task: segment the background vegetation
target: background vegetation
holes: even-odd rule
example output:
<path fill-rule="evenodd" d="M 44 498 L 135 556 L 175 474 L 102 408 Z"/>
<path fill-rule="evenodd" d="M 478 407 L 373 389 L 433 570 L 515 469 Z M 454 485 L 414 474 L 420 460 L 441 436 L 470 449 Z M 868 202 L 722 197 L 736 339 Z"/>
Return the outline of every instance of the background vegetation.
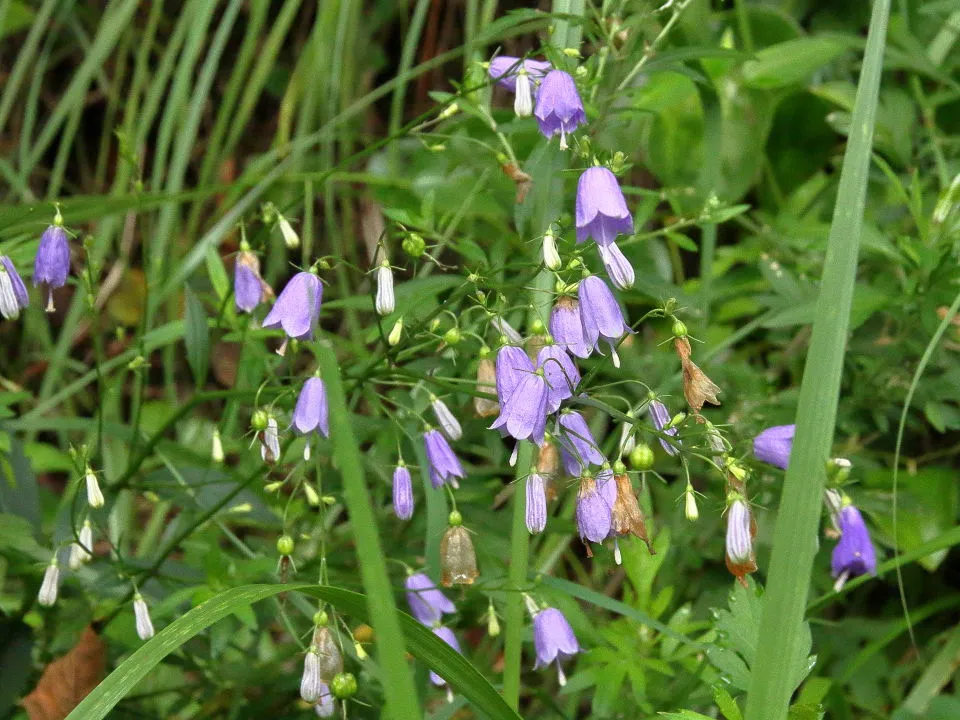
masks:
<path fill-rule="evenodd" d="M 960 7 L 955 1 L 895 2 L 872 55 L 865 51 L 872 7 L 862 2 L 559 1 L 538 8 L 492 1 L 114 0 L 108 3 L 0 0 L 0 248 L 29 279 L 39 239 L 59 206 L 73 240 L 73 277 L 48 315 L 36 291 L 20 320 L 0 323 L 2 481 L 0 485 L 0 717 L 27 717 L 20 700 L 40 684 L 44 668 L 79 644 L 92 679 L 137 655 L 72 717 L 144 717 L 297 717 L 313 713 L 298 697 L 302 655 L 319 601 L 334 609 L 358 695 L 346 706 L 351 717 L 378 717 L 386 701 L 398 718 L 418 706 L 426 717 L 530 717 L 741 717 L 754 668 L 762 605 L 784 475 L 751 459 L 751 440 L 762 428 L 795 421 L 814 323 L 830 322 L 827 243 L 854 242 L 849 329 L 831 341 L 841 381 L 830 454 L 853 462 L 849 492 L 868 519 L 881 571 L 833 592 L 826 529 L 810 575 L 798 580 L 809 629 L 815 663 L 794 697 L 791 718 L 958 718 L 959 596 L 956 568 L 960 379 L 957 295 L 960 99 L 956 52 Z M 605 550 L 588 559 L 572 522 L 575 492 L 563 484 L 545 533 L 528 542 L 514 502 L 510 450 L 472 410 L 482 317 L 466 302 L 479 288 L 527 335 L 544 311 L 528 300 L 546 224 L 560 222 L 564 253 L 573 250 L 572 211 L 580 150 L 617 161 L 637 232 L 621 245 L 638 272 L 634 288 L 618 294 L 633 322 L 673 298 L 696 343 L 697 362 L 721 388 L 722 407 L 705 411 L 750 469 L 759 572 L 746 590 L 735 585 L 724 564 L 724 494 L 706 462 L 690 459 L 691 480 L 701 496 L 699 522 L 683 518 L 684 467 L 660 451 L 640 495 L 658 554 L 624 541 L 622 567 Z M 418 488 L 415 517 L 403 523 L 392 514 L 390 478 L 400 447 L 417 480 L 423 465 L 418 415 L 428 415 L 428 390 L 442 395 L 465 427 L 457 448 L 469 472 L 455 498 L 476 543 L 482 575 L 476 587 L 451 592 L 465 664 L 392 606 L 403 604 L 403 563 L 438 577 L 438 547 L 449 509 L 446 494 Z M 278 291 L 295 270 L 327 257 L 320 339 L 281 360 L 273 351 L 280 338 L 234 312 L 231 276 L 242 233 L 260 256 L 264 279 Z M 545 56 L 575 66 L 590 122 L 575 150 L 563 154 L 511 111 L 512 96 L 491 86 L 482 63 L 495 54 Z M 647 384 L 680 410 L 681 382 L 668 320 L 651 318 L 621 350 L 622 370 L 589 360 L 597 399 L 620 412 L 645 400 Z M 330 387 L 334 434 L 302 465 L 303 441 L 284 433 L 285 470 L 264 466 L 248 422 L 255 406 L 275 407 L 285 430 L 301 381 L 319 366 Z M 74 536 L 84 508 L 79 448 L 84 445 L 109 502 L 97 515 L 97 559 L 64 580 L 54 609 L 35 603 L 45 565 Z M 584 647 L 560 690 L 552 672 L 536 672 L 518 587 L 563 610 Z M 382 320 L 373 312 L 371 266 L 382 237 L 397 273 L 397 312 Z M 852 238 L 835 219 L 841 163 L 859 147 L 866 173 L 850 181 L 864 195 L 862 229 L 851 193 Z M 133 578 L 148 599 L 158 631 L 198 605 L 176 637 L 140 643 L 129 606 Z M 880 80 L 870 143 L 853 117 L 857 86 L 873 67 Z M 616 416 L 597 409 L 590 428 L 612 456 L 621 432 Z M 447 672 L 456 691 L 453 704 L 428 683 L 426 662 Z M 265 202 L 290 219 L 302 243 L 288 251 Z M 295 537 L 295 570 L 278 561 L 277 538 Z M 424 238 L 433 261 L 403 251 L 411 231 Z M 45 688 L 69 712 L 79 699 L 59 683 Z M 531 182 L 519 200 L 509 152 Z M 385 338 L 402 315 L 405 340 L 394 352 Z M 222 436 L 227 462 L 209 458 L 215 428 Z M 487 635 L 491 602 L 505 632 Z M 456 325 L 466 337 L 452 346 L 443 335 Z M 372 653 L 359 660 L 350 632 Z M 81 640 L 90 625 L 102 641 Z"/>

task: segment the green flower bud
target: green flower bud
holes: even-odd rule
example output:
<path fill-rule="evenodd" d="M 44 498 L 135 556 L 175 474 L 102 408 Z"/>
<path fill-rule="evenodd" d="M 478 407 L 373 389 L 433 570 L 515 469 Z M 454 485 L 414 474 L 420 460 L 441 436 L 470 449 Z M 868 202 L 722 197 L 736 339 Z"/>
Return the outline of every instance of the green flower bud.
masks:
<path fill-rule="evenodd" d="M 419 234 L 411 233 L 402 240 L 402 247 L 403 251 L 413 258 L 418 258 L 422 256 L 426 249 L 426 244 L 423 238 Z"/>
<path fill-rule="evenodd" d="M 455 510 L 450 513 L 448 517 L 448 521 L 451 526 L 458 526 L 462 525 L 463 520 L 462 516 L 460 512 Z"/>
<path fill-rule="evenodd" d="M 356 677 L 351 673 L 342 672 L 335 675 L 330 685 L 331 690 L 335 698 L 342 700 L 348 699 L 356 694 L 358 687 Z"/>
<path fill-rule="evenodd" d="M 462 339 L 462 334 L 458 327 L 452 327 L 445 332 L 443 336 L 443 341 L 448 345 L 453 346 L 458 344 Z"/>
<path fill-rule="evenodd" d="M 276 547 L 279 554 L 283 556 L 289 556 L 293 553 L 295 545 L 294 539 L 290 536 L 284 533 L 277 541 Z"/>
<path fill-rule="evenodd" d="M 251 426 L 256 432 L 261 432 L 267 429 L 269 417 L 267 413 L 262 409 L 258 409 L 252 414 L 251 421 Z"/>
<path fill-rule="evenodd" d="M 680 320 L 675 320 L 672 327 L 672 333 L 675 337 L 679 338 L 683 338 L 688 336 L 688 330 L 686 325 Z"/>
<path fill-rule="evenodd" d="M 654 452 L 650 446 L 644 443 L 638 443 L 631 452 L 629 457 L 631 466 L 636 470 L 641 471 L 646 471 L 651 469 L 654 464 Z"/>

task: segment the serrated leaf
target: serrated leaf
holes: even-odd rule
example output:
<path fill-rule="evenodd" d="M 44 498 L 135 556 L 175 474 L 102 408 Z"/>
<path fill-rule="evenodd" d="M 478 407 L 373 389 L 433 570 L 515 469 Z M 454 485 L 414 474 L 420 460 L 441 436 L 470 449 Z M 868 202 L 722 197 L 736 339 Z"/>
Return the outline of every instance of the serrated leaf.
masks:
<path fill-rule="evenodd" d="M 205 383 L 209 368 L 209 332 L 207 316 L 202 303 L 193 291 L 187 286 L 185 290 L 186 306 L 185 329 L 185 342 L 188 361 L 197 386 L 200 387 Z"/>

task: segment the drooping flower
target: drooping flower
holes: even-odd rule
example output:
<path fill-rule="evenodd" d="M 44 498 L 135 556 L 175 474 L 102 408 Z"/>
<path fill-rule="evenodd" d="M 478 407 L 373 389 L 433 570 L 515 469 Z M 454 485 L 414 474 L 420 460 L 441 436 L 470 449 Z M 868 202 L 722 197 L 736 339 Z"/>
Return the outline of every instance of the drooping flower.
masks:
<path fill-rule="evenodd" d="M 285 286 L 263 322 L 263 327 L 267 329 L 282 328 L 289 339 L 311 339 L 318 320 L 322 301 L 323 286 L 318 276 L 311 272 L 298 272 Z M 280 354 L 285 351 L 286 341 L 284 341 Z"/>
<path fill-rule="evenodd" d="M 648 406 L 649 415 L 654 426 L 658 431 L 670 436 L 676 436 L 678 432 L 676 427 L 663 428 L 668 426 L 671 420 L 670 412 L 663 403 L 655 399 L 651 399 Z M 675 456 L 678 451 L 679 440 L 675 441 L 670 441 L 661 437 L 659 440 L 662 447 L 668 455 Z"/>
<path fill-rule="evenodd" d="M 320 676 L 319 663 L 319 658 L 316 647 L 311 645 L 304 657 L 304 666 L 301 678 L 300 691 L 301 698 L 306 702 L 310 703 L 314 703 L 320 698 L 322 681 Z"/>
<path fill-rule="evenodd" d="M 388 315 L 395 310 L 395 302 L 394 283 L 392 270 L 388 260 L 384 259 L 377 269 L 377 288 L 375 304 L 376 310 L 379 315 L 384 316 Z"/>
<path fill-rule="evenodd" d="M 559 133 L 561 137 L 560 144 L 561 149 L 568 149 L 566 135 L 575 131 L 578 126 L 586 124 L 586 118 L 582 102 L 573 77 L 562 70 L 551 70 L 544 77 L 537 92 L 535 114 L 541 133 L 548 139 Z"/>
<path fill-rule="evenodd" d="M 456 606 L 435 585 L 431 579 L 424 573 L 415 573 L 408 576 L 405 582 L 407 601 L 412 614 L 418 621 L 427 626 L 432 626 L 442 621 L 444 614 L 456 614 Z"/>
<path fill-rule="evenodd" d="M 320 695 L 314 706 L 315 712 L 318 717 L 332 717 L 335 712 L 335 701 L 330 689 L 326 683 L 321 682 L 320 687 Z"/>
<path fill-rule="evenodd" d="M 563 294 L 557 300 L 552 310 L 549 323 L 550 332 L 555 342 L 573 355 L 582 358 L 589 358 L 594 346 L 586 341 L 580 311 L 580 304 L 577 298 Z"/>
<path fill-rule="evenodd" d="M 431 395 L 430 398 L 431 406 L 435 416 L 440 426 L 448 437 L 452 440 L 456 440 L 462 437 L 462 429 L 459 422 L 443 401 L 435 396 Z"/>
<path fill-rule="evenodd" d="M 627 290 L 633 287 L 635 280 L 634 268 L 614 241 L 606 245 L 598 245 L 600 255 L 609 276 L 614 285 L 621 290 Z"/>
<path fill-rule="evenodd" d="M 877 569 L 875 550 L 868 530 L 861 514 L 848 497 L 844 497 L 838 517 L 838 524 L 840 531 L 840 538 L 832 553 L 832 574 L 837 580 L 836 586 L 838 591 L 849 578 L 867 574 L 875 574 Z"/>
<path fill-rule="evenodd" d="M 471 585 L 479 575 L 474 547 L 468 531 L 461 524 L 452 524 L 447 530 L 441 539 L 440 548 L 441 574 L 441 584 L 448 588 L 454 585 Z"/>
<path fill-rule="evenodd" d="M 564 411 L 559 418 L 559 431 L 557 439 L 566 471 L 570 476 L 577 477 L 590 465 L 602 466 L 606 461 L 584 418 L 578 411 Z"/>
<path fill-rule="evenodd" d="M 490 61 L 488 71 L 490 77 L 503 87 L 511 92 L 516 92 L 517 79 L 521 70 L 525 71 L 530 79 L 537 83 L 553 68 L 549 62 L 530 59 L 520 60 L 520 58 L 509 56 L 498 56 Z"/>
<path fill-rule="evenodd" d="M 685 335 L 681 335 L 674 338 L 675 348 L 682 365 L 684 395 L 693 412 L 698 414 L 706 401 L 716 405 L 720 404 L 717 394 L 722 390 L 691 360 L 691 347 L 689 341 Z M 680 332 L 686 333 L 686 327 L 682 322 L 678 322 Z"/>
<path fill-rule="evenodd" d="M 11 259 L 3 254 L 0 258 L 0 313 L 6 319 L 18 319 L 21 310 L 29 305 L 29 300 L 26 288 Z"/>
<path fill-rule="evenodd" d="M 325 437 L 329 437 L 329 412 L 325 385 L 322 379 L 316 375 L 307 379 L 304 383 L 295 406 L 292 419 L 293 426 L 299 434 L 306 435 L 313 433 L 321 434 Z M 309 460 L 312 439 L 308 438 L 304 451 L 304 459 Z"/>
<path fill-rule="evenodd" d="M 525 69 L 521 68 L 517 74 L 515 84 L 515 89 L 514 110 L 517 117 L 529 117 L 533 111 L 533 84 L 528 73 Z"/>
<path fill-rule="evenodd" d="M 394 470 L 392 482 L 393 504 L 394 511 L 398 518 L 404 520 L 408 520 L 412 516 L 414 509 L 414 499 L 412 489 L 411 473 L 402 461 Z"/>
<path fill-rule="evenodd" d="M 461 650 L 459 644 L 453 632 L 450 628 L 443 626 L 439 626 L 432 629 L 433 634 L 435 635 L 460 654 Z M 446 685 L 446 681 L 432 670 L 430 671 L 430 680 L 434 686 L 441 687 Z"/>
<path fill-rule="evenodd" d="M 438 488 L 447 482 L 455 488 L 459 488 L 457 478 L 466 478 L 465 473 L 459 460 L 441 432 L 435 429 L 428 429 L 424 434 L 424 443 L 429 466 L 431 481 L 434 488 Z"/>
<path fill-rule="evenodd" d="M 634 231 L 633 219 L 618 183 L 615 175 L 605 167 L 595 166 L 587 169 L 581 174 L 578 184 L 576 199 L 576 224 L 577 242 L 583 242 L 591 236 L 602 249 L 613 243 L 618 234 L 632 235 Z M 605 257 L 604 264 L 609 266 Z"/>
<path fill-rule="evenodd" d="M 765 429 L 755 437 L 753 444 L 753 453 L 757 459 L 785 470 L 788 467 L 796 425 L 791 423 L 790 425 L 776 426 Z"/>
<path fill-rule="evenodd" d="M 757 567 L 753 548 L 753 540 L 755 529 L 749 506 L 743 497 L 738 493 L 732 492 L 728 497 L 726 541 L 726 564 L 730 572 L 746 587 L 745 575 L 756 571 Z"/>
<path fill-rule="evenodd" d="M 526 508 L 525 513 L 526 527 L 530 533 L 535 534 L 543 531 L 546 524 L 547 512 L 546 503 L 545 480 L 540 473 L 531 473 L 526 480 Z"/>
<path fill-rule="evenodd" d="M 533 363 L 521 347 L 510 345 L 504 345 L 499 351 L 497 355 L 495 372 L 496 378 L 496 389 L 499 403 L 502 408 L 510 397 L 522 379 L 536 370 Z"/>
<path fill-rule="evenodd" d="M 271 416 L 268 417 L 265 429 L 260 433 L 261 451 L 261 456 L 264 461 L 271 464 L 277 462 L 280 456 L 279 435 L 278 425 L 275 417 Z"/>
<path fill-rule="evenodd" d="M 543 443 L 546 423 L 548 395 L 548 387 L 543 369 L 534 371 L 523 373 L 513 391 L 506 400 L 501 400 L 499 416 L 490 427 L 490 429 L 504 428 L 508 434 L 518 440 L 531 439 L 539 445 Z"/>
<path fill-rule="evenodd" d="M 612 511 L 616 498 L 616 485 L 612 478 L 612 471 L 606 470 L 599 473 L 596 478 L 586 475 L 581 476 L 576 505 L 576 517 L 579 534 L 587 549 L 588 556 L 592 556 L 589 542 L 601 543 L 609 536 L 612 526 Z"/>
<path fill-rule="evenodd" d="M 566 679 L 560 662 L 574 656 L 581 651 L 574 633 L 572 629 L 562 612 L 555 608 L 548 607 L 540 611 L 533 616 L 533 623 L 534 641 L 537 657 L 534 669 L 546 667 L 555 662 L 558 670 L 558 680 L 561 686 L 566 685 Z"/>
<path fill-rule="evenodd" d="M 137 633 L 140 639 L 146 641 L 154 636 L 154 627 L 151 620 L 148 607 L 140 592 L 135 592 L 133 599 L 133 606 L 135 618 L 135 624 Z"/>
<path fill-rule="evenodd" d="M 602 339 L 609 344 L 614 365 L 619 368 L 620 362 L 616 350 L 616 344 L 623 336 L 631 331 L 625 320 L 620 307 L 608 286 L 601 278 L 591 275 L 580 281 L 579 291 L 580 313 L 584 340 L 590 346 L 599 350 L 599 343 Z"/>
<path fill-rule="evenodd" d="M 491 394 L 496 394 L 496 372 L 494 360 L 489 357 L 489 349 L 483 347 L 478 365 L 476 391 Z M 499 401 L 488 398 L 475 396 L 473 400 L 475 413 L 480 417 L 487 417 L 499 414 Z"/>
<path fill-rule="evenodd" d="M 44 575 L 38 594 L 38 601 L 40 605 L 47 607 L 53 606 L 56 602 L 58 596 L 59 582 L 59 567 L 55 553 L 50 562 L 47 566 Z"/>
<path fill-rule="evenodd" d="M 580 373 L 568 353 L 560 345 L 551 343 L 543 347 L 539 352 L 537 362 L 537 367 L 543 370 L 548 389 L 547 413 L 554 413 L 559 409 L 562 401 L 572 396 L 574 390 L 580 382 Z"/>
<path fill-rule="evenodd" d="M 615 473 L 614 480 L 616 487 L 616 498 L 612 511 L 612 531 L 615 535 L 614 539 L 615 547 L 615 557 L 617 564 L 621 563 L 619 546 L 615 536 L 631 534 L 640 539 L 646 544 L 649 552 L 655 554 L 653 546 L 648 535 L 643 514 L 640 508 L 629 477 L 624 468 L 620 467 L 624 471 Z"/>
<path fill-rule="evenodd" d="M 262 278 L 260 274 L 260 265 L 258 257 L 247 250 L 241 249 L 236 258 L 235 265 L 235 282 L 234 286 L 235 304 L 239 311 L 250 313 L 261 303 L 266 301 L 272 295 L 272 291 Z"/>
<path fill-rule="evenodd" d="M 33 282 L 34 286 L 46 285 L 48 293 L 47 313 L 55 310 L 52 293 L 53 289 L 61 287 L 65 285 L 70 269 L 70 252 L 67 233 L 58 221 L 45 230 L 41 237 L 36 256 Z"/>
<path fill-rule="evenodd" d="M 88 465 L 85 470 L 85 482 L 88 505 L 93 508 L 101 508 L 104 504 L 104 497 L 100 488 L 96 475 Z"/>

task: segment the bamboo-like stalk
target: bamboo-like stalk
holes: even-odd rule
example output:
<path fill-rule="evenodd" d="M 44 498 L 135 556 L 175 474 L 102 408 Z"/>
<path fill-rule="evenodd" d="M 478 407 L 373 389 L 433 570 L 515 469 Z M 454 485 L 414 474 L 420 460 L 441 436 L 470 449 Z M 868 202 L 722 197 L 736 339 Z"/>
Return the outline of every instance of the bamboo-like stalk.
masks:
<path fill-rule="evenodd" d="M 795 658 L 801 651 L 802 627 L 809 588 L 826 474 L 825 470 L 834 431 L 851 304 L 853 296 L 881 74 L 890 0 L 875 0 L 846 152 L 844 157 L 810 345 L 799 397 L 796 437 L 785 481 L 775 532 L 766 593 L 761 617 L 757 655 L 753 666 L 746 710 L 746 720 L 784 720 L 793 690 Z"/>

